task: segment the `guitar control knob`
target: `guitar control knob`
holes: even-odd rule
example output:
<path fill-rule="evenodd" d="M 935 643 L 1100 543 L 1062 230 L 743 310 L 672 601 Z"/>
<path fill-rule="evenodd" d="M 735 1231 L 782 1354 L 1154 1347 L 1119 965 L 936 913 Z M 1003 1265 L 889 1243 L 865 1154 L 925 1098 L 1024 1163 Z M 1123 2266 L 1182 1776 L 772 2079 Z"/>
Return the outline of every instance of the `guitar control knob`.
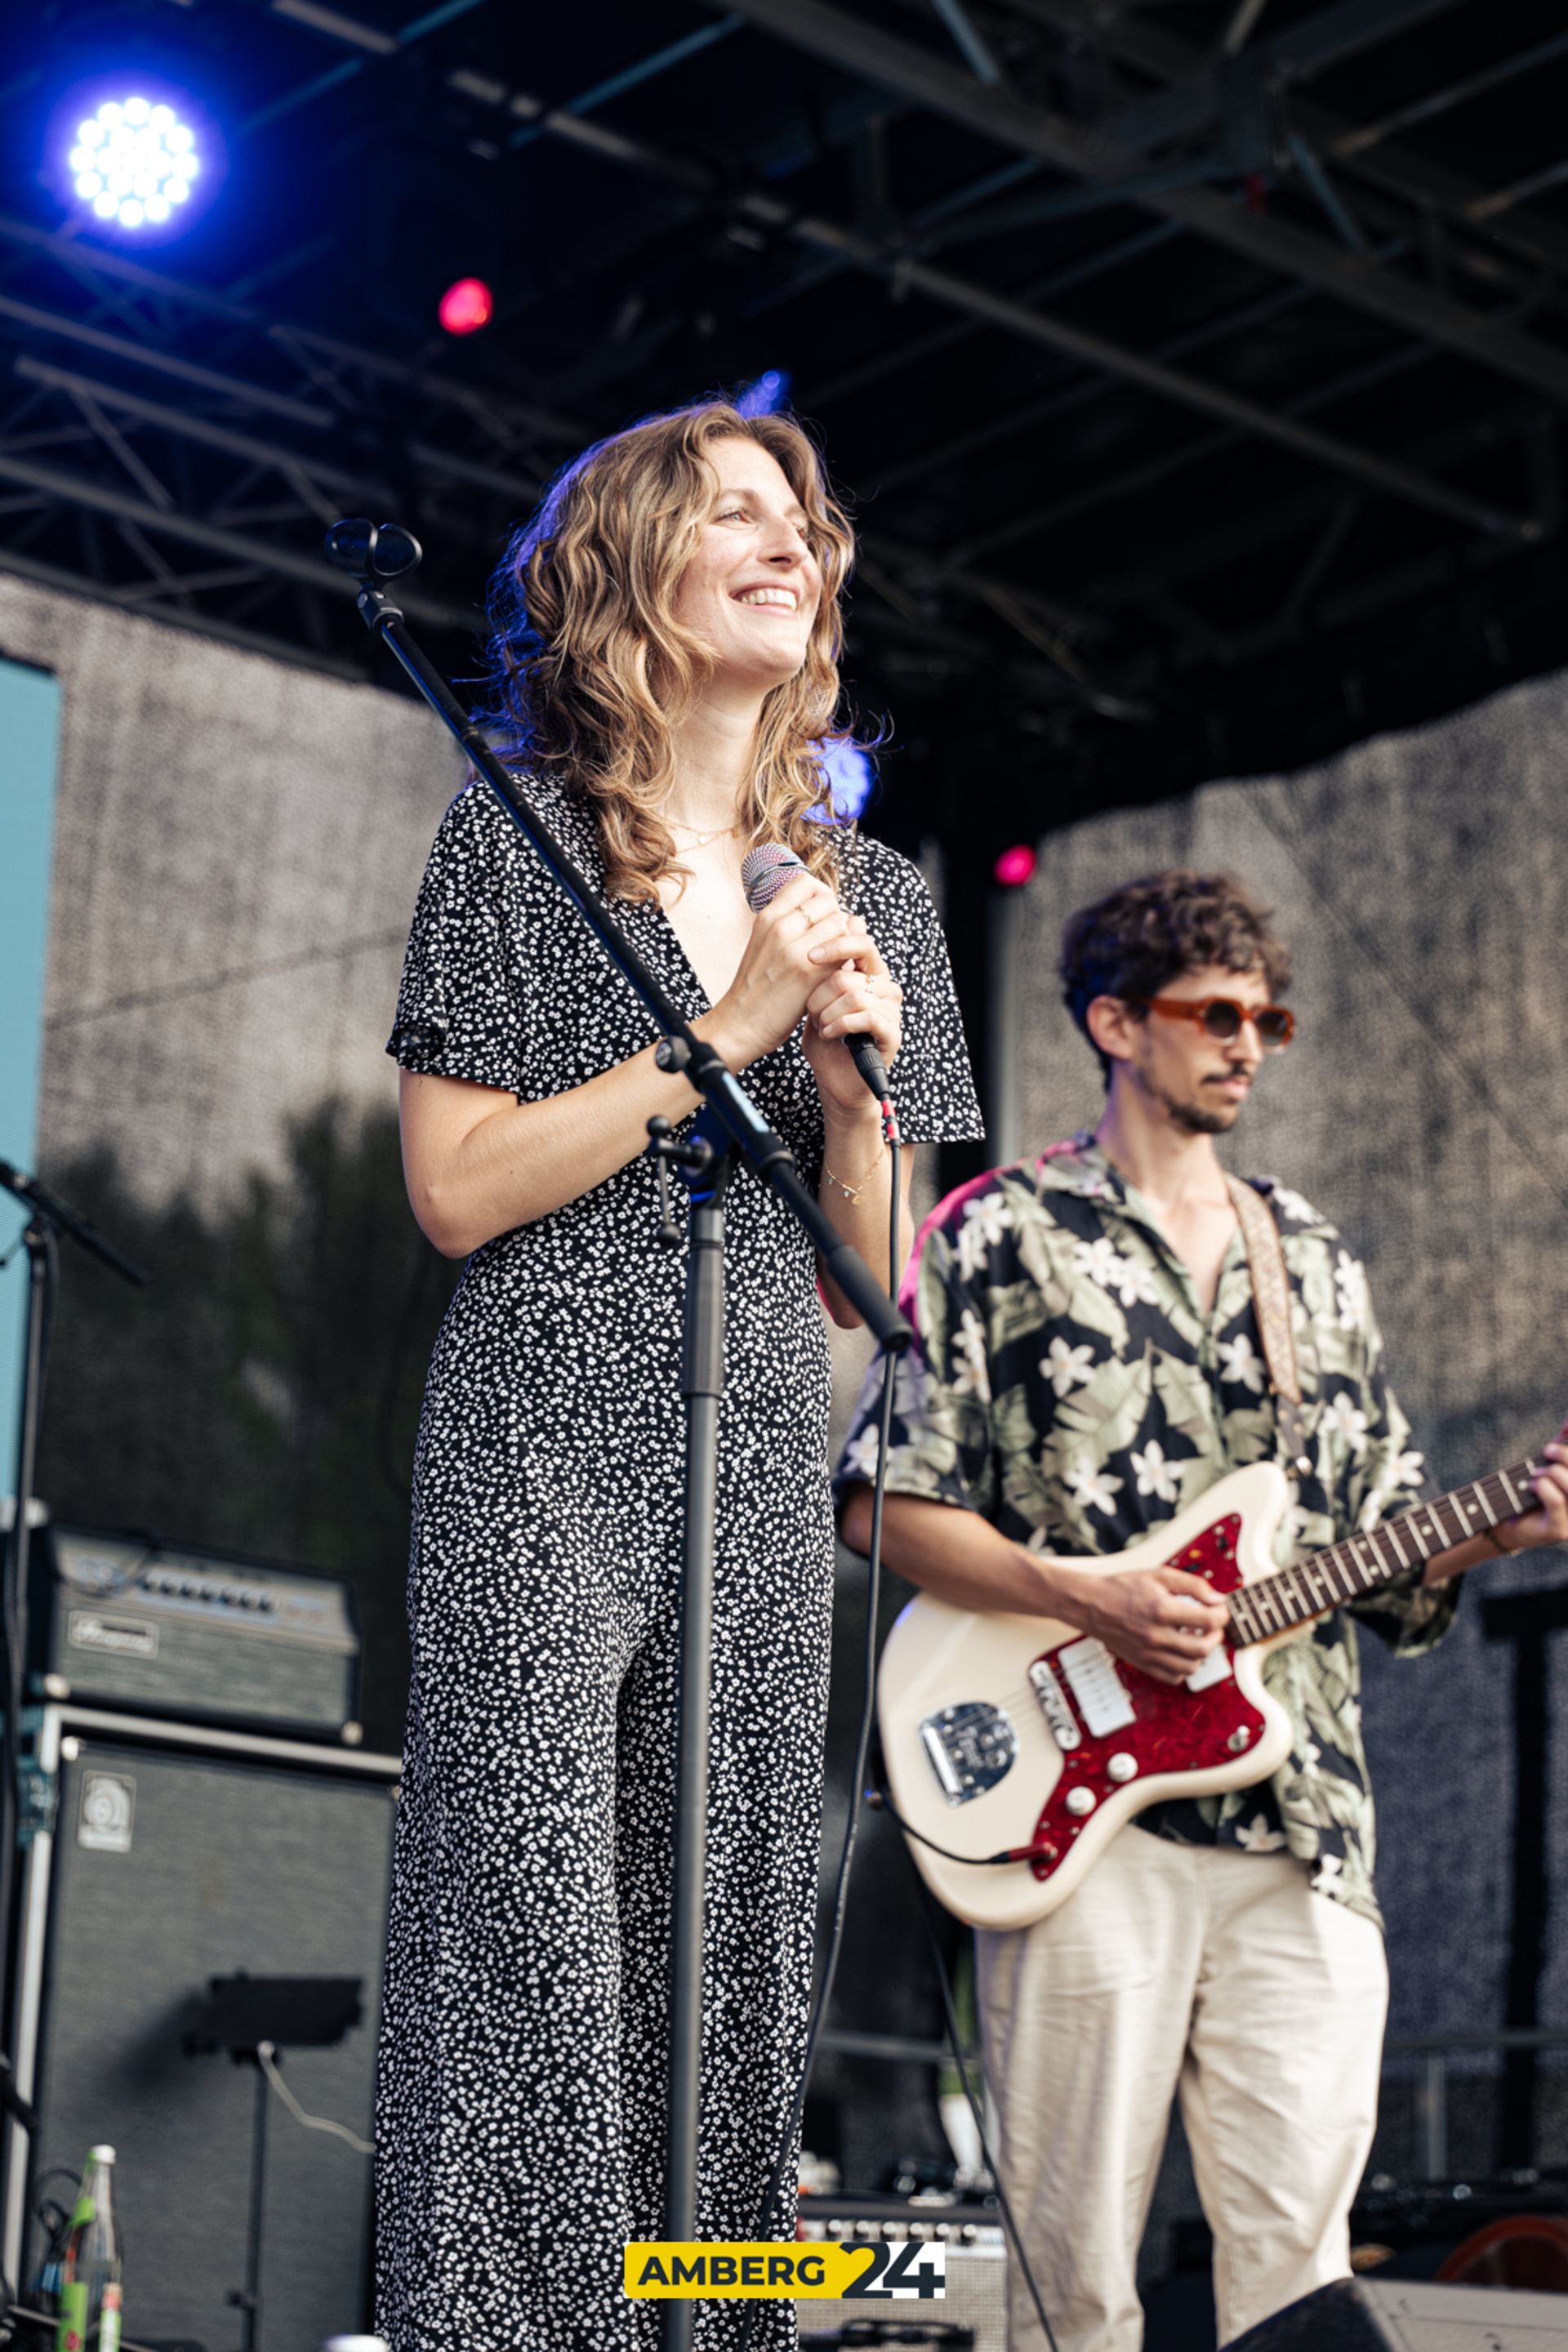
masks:
<path fill-rule="evenodd" d="M 1133 1756 L 1124 1751 L 1112 1754 L 1108 1759 L 1105 1768 L 1109 1778 L 1114 1782 L 1120 1784 L 1127 1783 L 1137 1776 L 1138 1765 Z"/>
<path fill-rule="evenodd" d="M 1095 1809 L 1096 1799 L 1092 1790 L 1086 1787 L 1079 1786 L 1070 1790 L 1065 1800 L 1066 1811 L 1076 1817 L 1085 1817 Z"/>
<path fill-rule="evenodd" d="M 1226 1745 L 1231 1753 L 1239 1754 L 1244 1752 L 1250 1744 L 1251 1733 L 1248 1727 L 1241 1726 L 1232 1732 L 1227 1740 Z"/>

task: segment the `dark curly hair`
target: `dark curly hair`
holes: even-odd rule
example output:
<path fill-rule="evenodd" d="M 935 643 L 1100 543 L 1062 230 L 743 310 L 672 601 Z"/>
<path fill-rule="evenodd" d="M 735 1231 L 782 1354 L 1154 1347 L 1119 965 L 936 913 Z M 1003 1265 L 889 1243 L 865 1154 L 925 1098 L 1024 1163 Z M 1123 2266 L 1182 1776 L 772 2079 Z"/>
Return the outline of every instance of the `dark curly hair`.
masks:
<path fill-rule="evenodd" d="M 1216 965 L 1238 974 L 1262 971 L 1272 996 L 1279 997 L 1289 984 L 1290 961 L 1287 948 L 1268 929 L 1271 912 L 1234 876 L 1173 868 L 1131 883 L 1072 915 L 1065 928 L 1059 969 L 1066 1003 L 1076 1024 L 1092 1045 L 1086 1014 L 1094 999 L 1108 995 L 1133 1004 L 1161 992 L 1169 982 L 1188 971 Z M 1109 1085 L 1111 1059 L 1095 1047 Z"/>

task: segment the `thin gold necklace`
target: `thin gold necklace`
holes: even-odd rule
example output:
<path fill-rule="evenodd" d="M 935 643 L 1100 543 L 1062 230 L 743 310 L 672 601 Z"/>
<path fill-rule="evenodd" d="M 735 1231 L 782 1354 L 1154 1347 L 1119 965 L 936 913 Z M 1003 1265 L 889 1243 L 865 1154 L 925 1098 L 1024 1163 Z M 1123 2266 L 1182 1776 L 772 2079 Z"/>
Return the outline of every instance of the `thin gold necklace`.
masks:
<path fill-rule="evenodd" d="M 717 839 L 735 834 L 739 829 L 739 821 L 734 822 L 728 827 L 703 832 L 680 821 L 666 818 L 665 823 L 672 829 L 687 831 L 694 835 L 689 846 L 700 848 Z"/>

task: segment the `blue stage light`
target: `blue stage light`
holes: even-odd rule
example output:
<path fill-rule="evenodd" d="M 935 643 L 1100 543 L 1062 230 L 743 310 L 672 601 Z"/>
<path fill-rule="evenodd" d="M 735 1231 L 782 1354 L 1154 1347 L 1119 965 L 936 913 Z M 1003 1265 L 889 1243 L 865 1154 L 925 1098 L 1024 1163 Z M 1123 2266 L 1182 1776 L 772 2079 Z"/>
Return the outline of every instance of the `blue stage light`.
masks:
<path fill-rule="evenodd" d="M 84 223 L 138 238 L 165 236 L 179 230 L 212 194 L 221 174 L 222 143 L 199 106 L 148 82 L 121 84 L 108 96 L 101 79 L 94 87 L 79 86 L 62 100 L 54 115 L 55 173 L 62 198 Z"/>
<path fill-rule="evenodd" d="M 787 404 L 791 380 L 789 373 L 780 370 L 769 370 L 741 392 L 733 404 L 742 415 L 752 416 L 776 413 Z"/>
<path fill-rule="evenodd" d="M 828 782 L 828 798 L 810 813 L 823 822 L 848 823 L 861 815 L 874 782 L 874 772 L 868 754 L 850 740 L 832 737 L 820 744 L 817 754 Z"/>

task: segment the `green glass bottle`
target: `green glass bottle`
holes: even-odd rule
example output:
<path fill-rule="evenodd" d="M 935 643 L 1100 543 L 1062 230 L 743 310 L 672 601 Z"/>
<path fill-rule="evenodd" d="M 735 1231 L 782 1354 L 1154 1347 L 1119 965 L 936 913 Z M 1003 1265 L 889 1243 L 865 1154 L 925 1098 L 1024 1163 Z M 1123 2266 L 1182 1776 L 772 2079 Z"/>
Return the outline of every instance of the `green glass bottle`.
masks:
<path fill-rule="evenodd" d="M 77 2203 L 71 2215 L 60 2274 L 56 2352 L 85 2352 L 90 2330 L 98 2329 L 97 2352 L 119 2352 L 121 2328 L 121 2269 L 112 2210 L 112 2175 L 115 2149 L 100 2145 L 90 2149 Z"/>

